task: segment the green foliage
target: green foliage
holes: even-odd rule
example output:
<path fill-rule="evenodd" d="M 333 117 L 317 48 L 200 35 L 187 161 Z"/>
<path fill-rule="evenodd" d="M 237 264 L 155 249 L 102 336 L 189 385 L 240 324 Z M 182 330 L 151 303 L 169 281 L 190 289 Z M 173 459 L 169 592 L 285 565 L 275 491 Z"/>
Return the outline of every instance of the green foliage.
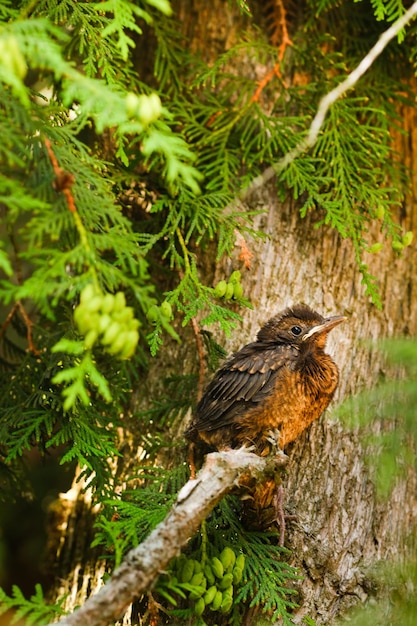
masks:
<path fill-rule="evenodd" d="M 344 402 L 337 412 L 349 427 L 358 428 L 363 444 L 369 451 L 365 458 L 369 461 L 370 470 L 374 473 L 378 495 L 386 499 L 391 493 L 396 481 L 400 478 L 405 479 L 411 471 L 415 473 L 417 469 L 415 450 L 417 438 L 417 428 L 415 416 L 415 409 L 417 401 L 417 340 L 408 338 L 380 341 L 380 348 L 386 353 L 388 370 L 394 365 L 397 372 L 397 376 L 382 380 L 376 387 Z M 374 586 L 378 593 L 378 601 L 349 613 L 347 621 L 355 626 L 363 626 L 372 623 L 400 624 L 410 626 L 415 623 L 416 607 L 415 589 L 417 584 L 417 550 L 414 529 L 410 529 L 410 537 L 406 548 L 404 557 L 401 562 L 383 562 L 370 573 L 374 581 Z M 340 624 L 347 623 L 342 620 Z"/>
<path fill-rule="evenodd" d="M 381 347 L 387 354 L 388 363 L 400 365 L 404 373 L 401 378 L 383 380 L 375 387 L 345 401 L 337 410 L 337 414 L 351 427 L 360 427 L 364 443 L 374 452 L 367 455 L 371 467 L 376 473 L 376 485 L 380 496 L 387 497 L 391 492 L 397 477 L 405 476 L 410 469 L 417 470 L 414 446 L 416 439 L 415 407 L 417 402 L 416 366 L 417 342 L 412 339 L 397 339 L 381 342 Z M 376 431 L 372 427 L 377 421 L 380 425 Z"/>
<path fill-rule="evenodd" d="M 104 501 L 105 511 L 95 524 L 97 532 L 92 546 L 103 546 L 113 560 L 116 568 L 120 564 L 123 557 L 129 549 L 139 544 L 159 522 L 163 520 L 175 500 L 177 492 L 185 481 L 187 470 L 186 466 L 182 465 L 169 472 L 161 468 L 153 467 L 138 468 L 137 480 L 141 483 L 139 488 L 126 490 L 120 499 L 108 500 Z"/>
<path fill-rule="evenodd" d="M 292 587 L 293 580 L 299 579 L 296 570 L 285 562 L 286 549 L 278 545 L 278 534 L 245 530 L 239 518 L 240 505 L 238 500 L 231 496 L 222 501 L 208 522 L 208 532 L 212 539 L 214 548 L 219 552 L 226 546 L 235 546 L 246 556 L 245 567 L 240 589 L 235 602 L 242 605 L 241 609 L 248 605 L 253 606 L 260 606 L 265 613 L 272 613 L 275 619 L 281 618 L 283 624 L 291 624 L 290 610 L 297 606 L 290 598 L 296 592 Z M 236 617 L 235 625 L 241 624 L 242 613 L 237 612 L 240 618 Z"/>
<path fill-rule="evenodd" d="M 135 48 L 135 41 L 126 33 L 129 31 L 142 34 L 142 30 L 137 23 L 137 19 L 142 19 L 146 22 L 150 22 L 150 16 L 148 12 L 130 2 L 123 0 L 108 0 L 106 1 L 92 5 L 97 12 L 111 13 L 112 18 L 107 24 L 101 34 L 104 39 L 114 34 L 116 35 L 116 45 L 119 50 L 121 56 L 124 61 L 128 60 L 129 48 Z M 153 5 L 166 15 L 170 15 L 172 11 L 168 0 L 155 0 L 157 1 L 147 3 Z"/>
<path fill-rule="evenodd" d="M 227 623 L 236 626 L 240 625 L 247 606 L 258 606 L 265 612 L 283 620 L 282 624 L 291 625 L 290 611 L 297 605 L 290 598 L 296 592 L 291 588 L 292 582 L 298 578 L 297 572 L 285 562 L 286 549 L 279 546 L 277 533 L 249 531 L 243 526 L 240 515 L 242 505 L 238 498 L 229 496 L 220 503 L 205 522 L 200 531 L 189 543 L 183 555 L 174 561 L 157 582 L 154 591 L 169 612 L 171 623 L 182 623 L 185 618 L 193 619 L 192 624 L 205 623 L 203 617 L 211 624 L 210 615 L 219 620 L 226 619 L 221 616 L 227 615 Z M 140 481 L 140 488 L 126 490 L 120 499 L 105 502 L 105 510 L 96 521 L 96 535 L 94 546 L 103 546 L 116 567 L 127 551 L 141 542 L 166 515 L 176 498 L 176 494 L 188 476 L 188 469 L 185 464 L 171 470 L 152 467 L 143 467 L 134 479 Z M 211 587 L 217 584 L 225 600 L 226 588 L 233 586 L 233 607 L 213 608 L 211 601 L 207 601 L 207 613 L 200 617 L 195 614 L 197 600 Z M 193 578 L 193 574 L 204 572 L 216 558 L 222 562 L 222 571 L 203 575 Z M 239 576 L 228 581 L 227 576 L 237 568 L 241 570 Z M 224 559 L 226 550 L 235 552 L 233 562 Z M 193 572 L 188 576 L 182 571 L 192 565 Z"/>
<path fill-rule="evenodd" d="M 411 556 L 402 563 L 385 562 L 374 573 L 376 583 L 383 596 L 376 602 L 369 603 L 366 607 L 357 608 L 349 613 L 347 618 L 338 622 L 338 626 L 344 626 L 348 624 L 352 626 L 367 626 L 371 624 L 384 624 L 395 626 L 414 626 L 417 607 L 417 600 L 415 592 L 417 581 L 417 564 L 415 538 L 411 538 L 410 552 Z"/>
<path fill-rule="evenodd" d="M 12 595 L 8 596 L 0 587 L 0 615 L 11 609 L 14 613 L 10 623 L 12 624 L 22 619 L 29 626 L 36 624 L 38 625 L 47 624 L 54 620 L 59 616 L 65 615 L 65 611 L 62 608 L 64 598 L 55 605 L 47 604 L 41 587 L 38 583 L 35 588 L 35 593 L 28 599 L 25 598 L 21 591 L 17 586 L 13 586 Z"/>
<path fill-rule="evenodd" d="M 402 0 L 371 0 L 371 4 L 376 18 L 378 20 L 395 21 L 405 13 L 405 8 Z"/>
<path fill-rule="evenodd" d="M 38 447 L 42 454 L 60 449 L 60 464 L 78 462 L 86 478 L 94 476 L 94 486 L 99 494 L 111 494 L 112 481 L 110 460 L 118 455 L 117 441 L 115 431 L 120 421 L 119 415 L 129 389 L 126 368 L 109 364 L 104 367 L 105 376 L 113 390 L 113 401 L 110 406 L 105 398 L 90 389 L 87 405 L 79 404 L 76 410 L 65 411 L 62 405 L 61 390 L 54 381 L 55 376 L 64 371 L 80 375 L 81 370 L 71 367 L 69 355 L 60 353 L 54 354 L 46 351 L 38 356 L 28 353 L 22 358 L 18 366 L 13 368 L 14 376 L 5 376 L 0 404 L 0 434 L 2 443 L 0 457 L 13 472 L 18 471 L 19 461 L 34 447 Z M 1 490 L 0 499 L 8 501 L 12 496 L 8 490 Z M 42 330 L 52 344 L 56 336 L 48 329 Z M 38 331 L 33 335 L 36 342 L 39 336 Z"/>

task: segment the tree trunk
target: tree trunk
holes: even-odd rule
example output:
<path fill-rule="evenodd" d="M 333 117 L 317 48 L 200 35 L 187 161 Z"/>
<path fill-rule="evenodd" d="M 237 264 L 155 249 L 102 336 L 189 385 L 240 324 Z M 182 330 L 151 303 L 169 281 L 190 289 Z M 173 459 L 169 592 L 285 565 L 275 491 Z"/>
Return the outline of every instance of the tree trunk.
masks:
<path fill-rule="evenodd" d="M 321 216 L 311 213 L 302 220 L 296 203 L 288 197 L 283 203 L 278 200 L 274 185 L 270 182 L 251 198 L 251 209 L 264 209 L 264 213 L 257 218 L 256 227 L 268 234 L 267 240 L 247 241 L 254 255 L 250 269 L 242 277 L 243 289 L 255 308 L 243 312 L 243 320 L 233 337 L 225 341 L 227 350 L 231 352 L 254 339 L 259 328 L 267 319 L 290 304 L 304 301 L 323 315 L 345 314 L 349 319 L 329 335 L 328 347 L 340 369 L 340 384 L 332 407 L 350 395 L 374 384 L 386 369 L 376 344 L 379 338 L 401 334 L 417 334 L 417 293 L 413 280 L 417 270 L 416 248 L 408 247 L 399 259 L 387 244 L 379 255 L 369 255 L 370 270 L 379 277 L 383 311 L 378 311 L 365 295 L 351 245 L 327 225 L 315 230 L 314 224 Z M 332 408 L 287 450 L 290 457 L 286 482 L 286 510 L 298 517 L 288 524 L 286 544 L 292 551 L 291 562 L 299 568 L 302 579 L 299 585 L 299 610 L 294 613 L 294 623 L 299 624 L 305 614 L 326 625 L 349 606 L 370 597 L 373 583 L 368 571 L 372 563 L 402 554 L 406 534 L 417 521 L 417 479 L 413 474 L 398 483 L 387 503 L 377 500 L 366 461 L 367 451 L 360 442 L 357 433 L 349 431 L 332 419 Z M 74 483 L 71 500 L 64 494 L 59 507 L 60 522 L 52 551 L 59 555 L 57 575 L 62 579 L 55 595 L 69 593 L 65 608 L 72 609 L 100 586 L 104 566 L 97 564 L 87 547 L 92 514 L 88 498 Z M 244 18 L 235 19 L 226 2 L 179 2 L 178 12 L 192 47 L 200 47 L 209 59 L 232 42 Z M 194 336 L 189 330 L 189 340 L 181 346 L 167 340 L 163 358 L 165 376 L 171 370 L 179 374 L 192 370 L 196 360 Z M 404 111 L 404 127 L 409 133 L 408 139 L 399 138 L 405 163 L 412 168 L 416 143 L 414 112 Z M 135 395 L 139 400 L 162 394 L 162 382 L 157 375 L 162 357 L 158 355 L 153 363 L 147 380 Z M 407 231 L 415 224 L 417 181 L 414 176 L 412 192 L 399 218 Z M 126 466 L 137 453 L 134 441 L 126 434 Z M 228 268 L 223 264 L 216 268 L 215 280 L 222 278 Z M 379 237 L 376 224 L 372 236 Z M 78 532 L 81 518 L 83 532 Z M 236 248 L 235 269 L 239 252 Z"/>

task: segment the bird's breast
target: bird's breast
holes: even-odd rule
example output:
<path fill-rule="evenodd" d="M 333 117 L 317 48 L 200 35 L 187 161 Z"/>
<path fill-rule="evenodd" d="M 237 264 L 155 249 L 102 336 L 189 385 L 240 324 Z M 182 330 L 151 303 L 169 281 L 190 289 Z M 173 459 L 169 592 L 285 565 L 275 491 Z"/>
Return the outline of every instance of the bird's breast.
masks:
<path fill-rule="evenodd" d="M 243 416 L 239 425 L 239 429 L 243 436 L 242 441 L 250 441 L 262 450 L 265 441 L 271 431 L 279 430 L 280 434 L 279 442 L 282 447 L 294 440 L 315 420 L 319 418 L 330 402 L 338 383 L 338 368 L 331 358 L 323 354 L 324 358 L 321 363 L 306 362 L 303 367 L 294 367 L 292 363 L 281 369 L 271 392 L 261 405 L 249 411 Z"/>
<path fill-rule="evenodd" d="M 333 395 L 339 381 L 339 371 L 336 364 L 328 354 L 323 353 L 320 355 L 311 355 L 299 364 L 298 370 L 302 383 L 305 388 L 305 393 L 311 397 L 317 397 L 321 395 Z"/>

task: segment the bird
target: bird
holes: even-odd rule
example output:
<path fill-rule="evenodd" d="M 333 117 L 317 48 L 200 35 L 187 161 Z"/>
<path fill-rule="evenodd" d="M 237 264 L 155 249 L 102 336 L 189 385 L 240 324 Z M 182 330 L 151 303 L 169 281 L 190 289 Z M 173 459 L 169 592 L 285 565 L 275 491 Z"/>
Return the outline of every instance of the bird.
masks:
<path fill-rule="evenodd" d="M 254 448 L 256 453 L 263 456 L 271 452 L 271 433 L 279 433 L 279 447 L 284 450 L 287 445 L 299 437 L 304 430 L 324 412 L 333 397 L 339 381 L 339 368 L 325 349 L 328 333 L 347 318 L 342 315 L 324 317 L 305 304 L 297 304 L 277 314 L 264 324 L 257 334 L 256 341 L 248 344 L 231 356 L 219 369 L 205 391 L 196 408 L 194 418 L 185 435 L 190 441 L 203 442 L 213 449 L 237 448 L 243 445 Z"/>
<path fill-rule="evenodd" d="M 261 456 L 276 453 L 298 438 L 304 430 L 324 412 L 333 397 L 339 381 L 339 369 L 333 359 L 325 350 L 328 333 L 347 318 L 342 315 L 324 317 L 305 304 L 297 304 L 274 316 L 261 327 L 254 342 L 250 343 L 231 356 L 215 374 L 197 405 L 193 421 L 185 434 L 191 444 L 221 450 L 246 446 Z M 272 478 L 268 478 L 254 485 L 245 485 L 249 494 L 244 497 L 251 500 L 251 506 L 246 509 L 245 516 L 250 526 L 267 528 L 276 521 L 280 528 L 280 545 L 284 545 L 286 518 L 283 507 L 284 494 L 280 476 Z"/>

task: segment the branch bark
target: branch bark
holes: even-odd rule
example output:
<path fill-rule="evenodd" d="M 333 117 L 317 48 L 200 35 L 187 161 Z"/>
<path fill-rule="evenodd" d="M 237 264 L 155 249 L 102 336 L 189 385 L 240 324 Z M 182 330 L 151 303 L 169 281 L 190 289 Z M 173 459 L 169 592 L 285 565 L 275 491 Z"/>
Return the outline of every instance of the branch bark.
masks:
<path fill-rule="evenodd" d="M 165 519 L 155 528 L 144 542 L 129 552 L 120 567 L 114 572 L 109 581 L 98 593 L 90 597 L 81 608 L 59 621 L 59 626 L 83 626 L 87 623 L 91 626 L 103 626 L 120 618 L 131 602 L 150 589 L 169 562 L 196 532 L 202 522 L 221 499 L 244 479 L 251 478 L 258 479 L 274 474 L 277 469 L 287 463 L 288 458 L 282 452 L 273 457 L 260 457 L 244 448 L 208 454 L 203 467 L 195 479 L 189 480 L 179 491 L 176 501 Z"/>

